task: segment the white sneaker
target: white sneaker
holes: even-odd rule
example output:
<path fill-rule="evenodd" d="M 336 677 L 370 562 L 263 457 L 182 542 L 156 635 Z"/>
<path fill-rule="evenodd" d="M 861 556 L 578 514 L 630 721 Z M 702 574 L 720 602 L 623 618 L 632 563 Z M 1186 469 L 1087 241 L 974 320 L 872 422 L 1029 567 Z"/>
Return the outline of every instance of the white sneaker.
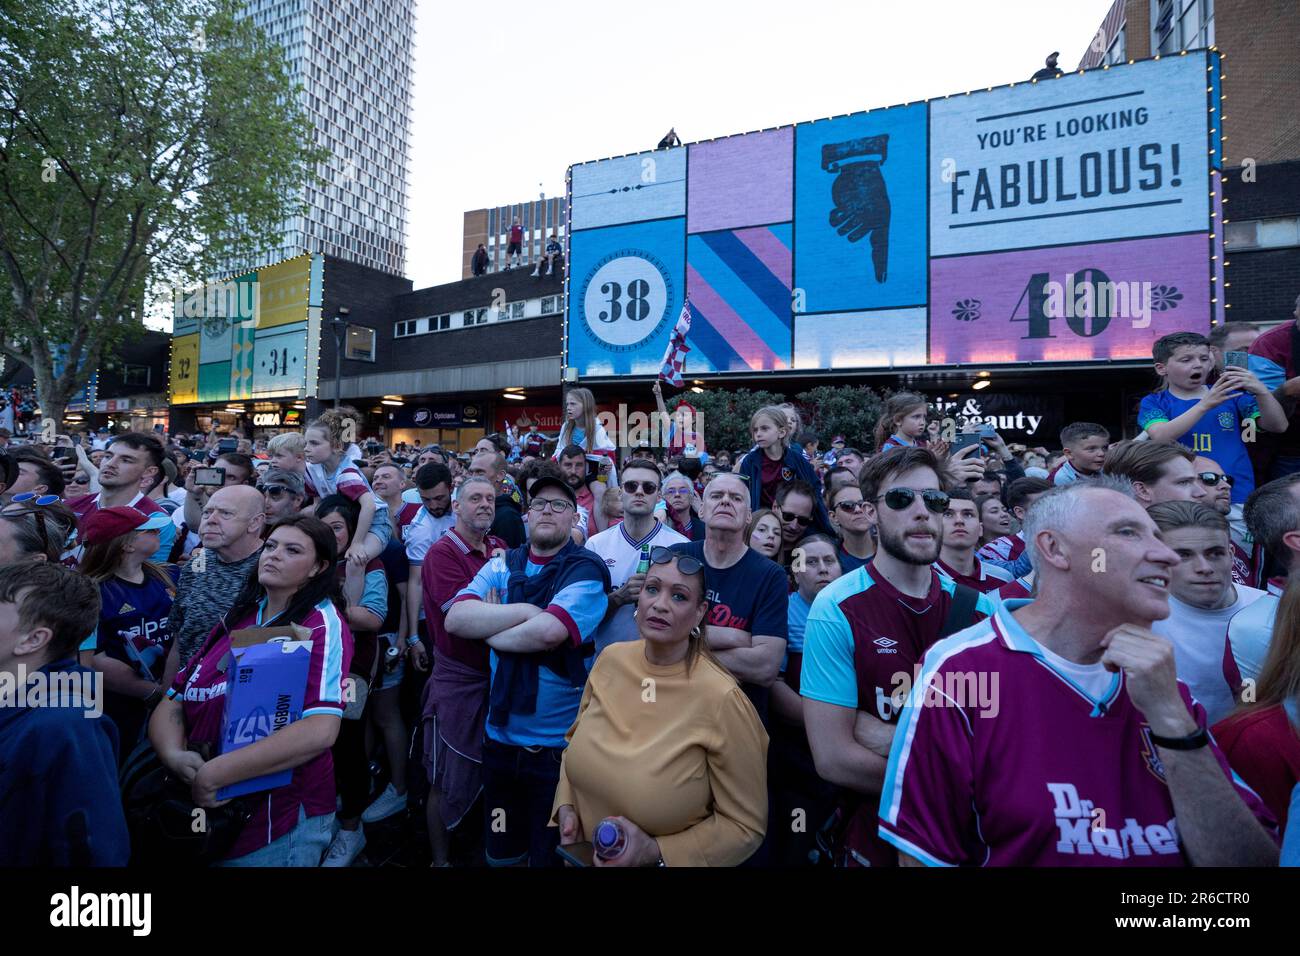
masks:
<path fill-rule="evenodd" d="M 531 274 L 532 277 L 540 277 L 540 265 L 533 270 Z"/>
<path fill-rule="evenodd" d="M 355 831 L 341 830 L 335 838 L 321 864 L 322 868 L 343 868 L 350 867 L 366 845 L 366 840 L 363 828 L 359 827 Z"/>
<path fill-rule="evenodd" d="M 379 796 L 364 812 L 362 816 L 363 823 L 374 823 L 388 818 L 405 810 L 407 805 L 407 798 L 405 794 L 398 794 L 391 782 Z"/>

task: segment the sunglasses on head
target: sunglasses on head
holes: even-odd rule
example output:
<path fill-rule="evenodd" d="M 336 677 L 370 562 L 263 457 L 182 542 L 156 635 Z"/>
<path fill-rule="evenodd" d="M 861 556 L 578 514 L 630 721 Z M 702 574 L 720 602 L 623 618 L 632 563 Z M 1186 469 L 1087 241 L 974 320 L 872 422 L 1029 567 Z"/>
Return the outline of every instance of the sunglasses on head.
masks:
<path fill-rule="evenodd" d="M 637 493 L 638 487 L 643 494 L 650 495 L 656 493 L 659 487 L 658 482 L 648 481 L 624 481 L 621 489 L 629 495 Z"/>
<path fill-rule="evenodd" d="M 699 560 L 691 555 L 681 554 L 663 546 L 656 546 L 651 549 L 650 556 L 650 561 L 652 565 L 668 564 L 676 561 L 677 568 L 684 574 L 693 575 L 698 573 L 702 570 L 703 566 Z"/>
<path fill-rule="evenodd" d="M 34 492 L 22 492 L 14 495 L 11 500 L 11 504 L 26 504 L 44 507 L 58 502 L 61 500 L 59 496 L 51 494 L 39 495 Z"/>
<path fill-rule="evenodd" d="M 1210 487 L 1215 487 L 1221 482 L 1226 483 L 1229 488 L 1233 488 L 1234 480 L 1232 476 L 1224 474 L 1223 475 L 1208 471 L 1198 473 L 1197 477 L 1206 485 Z"/>
<path fill-rule="evenodd" d="M 782 510 L 779 513 L 782 520 L 785 523 L 797 522 L 800 527 L 808 527 L 814 519 L 810 516 L 806 516 L 798 515 Z"/>
<path fill-rule="evenodd" d="M 918 492 L 910 488 L 893 488 L 876 500 L 883 500 L 890 509 L 896 511 L 903 511 L 910 507 L 916 499 Z M 947 493 L 937 489 L 927 489 L 919 493 L 926 507 L 931 512 L 941 514 L 947 509 L 950 499 Z"/>

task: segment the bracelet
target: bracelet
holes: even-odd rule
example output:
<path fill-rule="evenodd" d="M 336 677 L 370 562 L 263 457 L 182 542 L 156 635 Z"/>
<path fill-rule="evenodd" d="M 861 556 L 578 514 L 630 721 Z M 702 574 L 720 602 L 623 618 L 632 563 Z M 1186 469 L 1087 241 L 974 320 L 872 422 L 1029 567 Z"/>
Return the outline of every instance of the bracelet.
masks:
<path fill-rule="evenodd" d="M 1156 746 L 1166 749 L 1184 751 L 1194 750 L 1206 746 L 1209 742 L 1209 735 L 1205 728 L 1199 727 L 1194 733 L 1183 737 L 1163 737 L 1151 732 L 1150 739 Z"/>
<path fill-rule="evenodd" d="M 406 637 L 406 642 L 408 649 L 421 643 L 419 635 L 417 634 Z"/>
<path fill-rule="evenodd" d="M 164 695 L 163 687 L 160 684 L 155 686 L 153 690 L 143 699 L 143 703 L 147 706 L 153 706 L 160 702 Z"/>

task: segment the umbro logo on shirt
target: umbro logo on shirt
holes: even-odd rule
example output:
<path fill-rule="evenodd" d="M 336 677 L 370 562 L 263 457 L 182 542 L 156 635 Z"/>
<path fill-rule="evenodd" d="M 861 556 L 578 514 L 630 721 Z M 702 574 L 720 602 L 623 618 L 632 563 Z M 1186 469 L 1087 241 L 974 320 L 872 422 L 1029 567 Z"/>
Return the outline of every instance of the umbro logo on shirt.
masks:
<path fill-rule="evenodd" d="M 874 640 L 873 643 L 877 648 L 877 653 L 888 654 L 898 653 L 895 649 L 898 642 L 887 637 L 881 637 Z"/>

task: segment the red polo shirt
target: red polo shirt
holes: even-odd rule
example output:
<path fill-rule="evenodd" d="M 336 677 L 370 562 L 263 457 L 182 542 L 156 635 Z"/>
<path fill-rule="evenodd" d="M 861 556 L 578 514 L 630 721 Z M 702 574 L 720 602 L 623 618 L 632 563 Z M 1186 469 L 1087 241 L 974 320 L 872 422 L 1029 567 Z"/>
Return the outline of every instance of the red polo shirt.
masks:
<path fill-rule="evenodd" d="M 450 635 L 445 628 L 446 615 L 458 592 L 469 584 L 497 550 L 508 550 L 506 543 L 493 535 L 485 536 L 483 552 L 475 551 L 452 527 L 431 546 L 423 562 L 421 575 L 424 611 L 429 635 L 437 653 L 482 672 L 485 676 L 490 674 L 489 648 L 484 640 L 468 640 Z"/>

